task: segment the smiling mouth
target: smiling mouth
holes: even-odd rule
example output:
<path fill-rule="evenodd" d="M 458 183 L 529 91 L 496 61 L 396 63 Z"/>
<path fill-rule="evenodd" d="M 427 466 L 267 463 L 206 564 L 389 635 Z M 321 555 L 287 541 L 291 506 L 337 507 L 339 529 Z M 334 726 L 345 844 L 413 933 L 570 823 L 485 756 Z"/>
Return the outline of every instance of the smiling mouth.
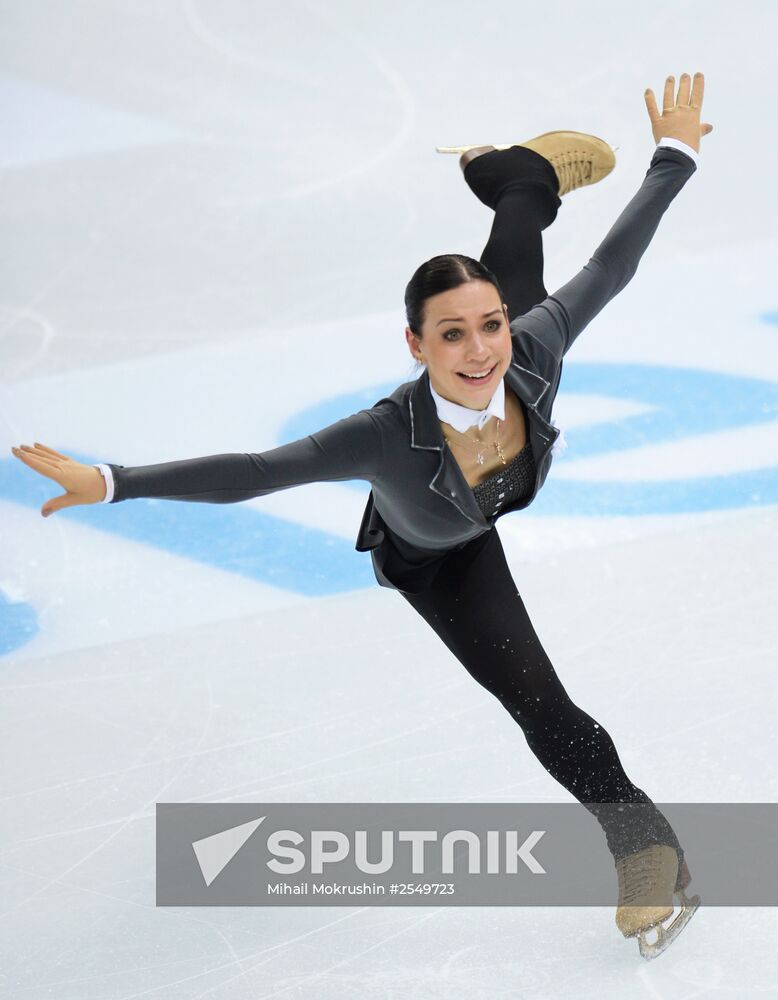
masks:
<path fill-rule="evenodd" d="M 484 383 L 490 379 L 497 367 L 497 362 L 490 369 L 482 370 L 477 373 L 471 373 L 457 372 L 457 375 L 465 381 L 472 384 Z"/>

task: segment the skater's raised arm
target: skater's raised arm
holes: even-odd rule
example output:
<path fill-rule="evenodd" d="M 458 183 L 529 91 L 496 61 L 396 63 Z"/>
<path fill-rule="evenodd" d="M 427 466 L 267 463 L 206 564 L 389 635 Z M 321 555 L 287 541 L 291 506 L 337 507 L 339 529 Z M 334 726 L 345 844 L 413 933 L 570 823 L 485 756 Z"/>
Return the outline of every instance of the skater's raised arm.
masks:
<path fill-rule="evenodd" d="M 692 157 L 678 149 L 659 144 L 656 149 L 641 187 L 623 211 L 589 261 L 576 276 L 524 315 L 516 317 L 511 324 L 512 335 L 520 337 L 528 334 L 539 340 L 561 360 L 578 335 L 612 298 L 622 290 L 635 274 L 640 260 L 654 235 L 665 211 L 697 167 Z M 644 95 L 655 140 L 675 139 L 699 153 L 700 137 L 712 131 L 712 125 L 700 123 L 704 84 L 703 74 L 697 73 L 692 87 L 688 74 L 682 74 L 676 102 L 674 95 L 674 77 L 668 77 L 664 88 L 663 113 L 659 114 L 653 93 L 649 88 Z"/>
<path fill-rule="evenodd" d="M 40 443 L 13 448 L 13 453 L 29 467 L 56 482 L 67 492 L 46 502 L 40 511 L 44 516 L 66 507 L 107 501 L 107 485 L 113 488 L 112 502 L 144 497 L 206 503 L 234 503 L 307 483 L 359 479 L 372 481 L 378 473 L 382 452 L 380 425 L 371 410 L 362 410 L 299 440 L 261 453 L 227 453 L 151 465 L 127 467 L 108 463 L 108 484 L 98 468 L 78 462 Z"/>

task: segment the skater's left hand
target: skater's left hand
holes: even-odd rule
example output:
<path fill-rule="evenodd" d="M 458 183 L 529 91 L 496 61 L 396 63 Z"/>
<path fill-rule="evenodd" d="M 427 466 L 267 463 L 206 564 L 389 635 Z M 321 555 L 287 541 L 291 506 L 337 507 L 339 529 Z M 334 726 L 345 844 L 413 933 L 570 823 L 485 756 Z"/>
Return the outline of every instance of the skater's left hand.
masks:
<path fill-rule="evenodd" d="M 677 99 L 674 97 L 675 79 L 672 75 L 667 77 L 664 89 L 662 114 L 659 113 L 653 91 L 649 87 L 644 94 L 645 102 L 651 122 L 655 143 L 665 137 L 679 139 L 699 153 L 701 136 L 709 134 L 714 127 L 708 123 L 700 124 L 701 111 L 704 91 L 704 75 L 698 72 L 694 76 L 693 88 L 689 74 L 685 73 L 680 76 Z"/>

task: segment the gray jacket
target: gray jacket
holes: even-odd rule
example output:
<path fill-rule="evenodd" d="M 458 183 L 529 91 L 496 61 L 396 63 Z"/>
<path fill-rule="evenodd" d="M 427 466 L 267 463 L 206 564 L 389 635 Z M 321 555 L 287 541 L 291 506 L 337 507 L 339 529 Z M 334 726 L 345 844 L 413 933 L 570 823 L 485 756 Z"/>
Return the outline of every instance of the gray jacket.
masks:
<path fill-rule="evenodd" d="M 365 480 L 372 486 L 356 542 L 358 551 L 370 551 L 376 577 L 380 585 L 409 592 L 421 592 L 432 580 L 447 552 L 460 548 L 494 526 L 482 513 L 471 489 L 445 443 L 426 371 L 417 379 L 400 385 L 391 395 L 304 438 L 261 453 L 224 454 L 145 466 L 110 465 L 114 480 L 114 502 L 142 497 L 213 503 L 233 503 L 307 483 L 324 481 Z M 551 449 L 560 432 L 551 423 L 552 408 L 559 386 L 564 356 L 580 332 L 631 279 L 665 211 L 696 168 L 694 161 L 680 150 L 658 146 L 640 187 L 589 261 L 575 277 L 527 313 L 511 321 L 512 362 L 505 376 L 506 383 L 525 404 L 529 418 L 529 438 L 535 461 L 536 479 L 531 496 L 502 507 L 504 512 L 528 507 L 545 481 L 552 460 Z"/>

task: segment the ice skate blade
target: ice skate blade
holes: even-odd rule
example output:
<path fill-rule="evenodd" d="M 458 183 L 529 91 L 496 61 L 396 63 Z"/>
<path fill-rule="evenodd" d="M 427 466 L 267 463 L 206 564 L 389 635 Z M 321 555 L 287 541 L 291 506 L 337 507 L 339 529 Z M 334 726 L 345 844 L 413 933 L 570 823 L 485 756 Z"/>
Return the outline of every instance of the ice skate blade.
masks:
<path fill-rule="evenodd" d="M 472 145 L 453 147 L 436 147 L 436 151 L 440 153 L 464 153 L 472 149 L 479 148 L 478 144 Z M 480 146 L 491 145 L 496 150 L 505 150 L 511 148 L 511 144 L 503 144 L 497 145 L 490 143 L 485 143 Z"/>
<path fill-rule="evenodd" d="M 461 154 L 478 147 L 478 144 L 474 145 L 451 147 L 436 147 L 436 151 L 440 153 L 457 153 Z M 501 144 L 497 145 L 490 143 L 484 143 L 483 145 L 492 145 L 497 150 L 503 150 L 511 148 L 511 144 Z M 621 147 L 609 145 L 613 152 L 617 151 Z"/>
<path fill-rule="evenodd" d="M 698 908 L 701 902 L 700 896 L 696 895 L 690 898 L 681 890 L 678 894 L 682 910 L 667 928 L 660 923 L 654 927 L 638 934 L 638 943 L 641 956 L 647 960 L 655 959 L 669 947 L 685 927 Z M 647 941 L 647 935 L 655 931 L 657 935 L 656 940 L 651 942 Z"/>

